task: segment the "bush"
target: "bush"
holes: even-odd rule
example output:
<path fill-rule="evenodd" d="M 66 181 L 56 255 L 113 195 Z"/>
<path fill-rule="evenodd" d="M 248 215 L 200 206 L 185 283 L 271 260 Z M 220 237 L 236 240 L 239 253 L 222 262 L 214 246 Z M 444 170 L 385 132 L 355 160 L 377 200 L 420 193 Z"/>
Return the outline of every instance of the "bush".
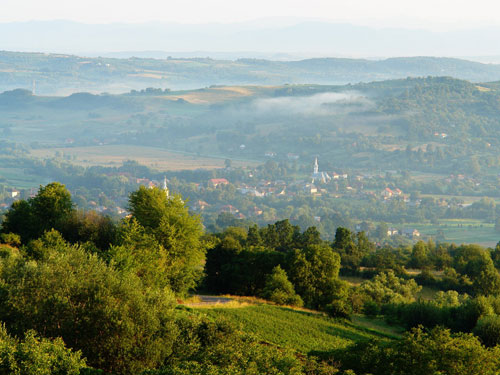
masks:
<path fill-rule="evenodd" d="M 500 367 L 498 347 L 490 349 L 485 348 L 478 339 L 471 334 L 461 334 L 452 335 L 449 330 L 437 327 L 426 333 L 422 328 L 416 328 L 406 333 L 401 340 L 395 340 L 387 344 L 376 342 L 359 342 L 350 347 L 336 353 L 335 358 L 340 361 L 343 369 L 351 369 L 360 374 L 387 375 L 417 375 L 430 374 L 463 375 L 467 374 L 497 375 Z"/>
<path fill-rule="evenodd" d="M 38 338 L 34 331 L 29 331 L 24 335 L 24 339 L 20 341 L 9 336 L 4 326 L 0 326 L 0 374 L 25 375 L 79 375 L 81 370 L 86 367 L 85 360 L 81 358 L 81 352 L 73 352 L 65 347 L 63 341 L 59 338 L 54 340 L 42 339 Z"/>
<path fill-rule="evenodd" d="M 41 239 L 38 250 L 45 255 L 38 261 L 12 257 L 3 259 L 0 264 L 0 319 L 4 321 L 9 331 L 19 336 L 29 329 L 34 329 L 45 337 L 62 337 L 66 345 L 83 353 L 91 366 L 116 374 L 134 374 L 157 365 L 169 354 L 176 331 L 172 315 L 174 300 L 168 293 L 154 290 L 145 291 L 141 282 L 136 276 L 119 272 L 94 255 L 89 255 L 82 247 L 65 245 L 63 239 L 55 240 L 56 232 L 50 232 L 51 240 Z M 43 247 L 50 242 L 58 244 L 59 248 Z"/>
<path fill-rule="evenodd" d="M 363 309 L 363 311 L 365 315 L 372 317 L 377 317 L 375 316 L 379 315 L 381 310 L 379 305 L 376 303 L 372 301 L 368 301 L 364 304 Z"/>
<path fill-rule="evenodd" d="M 396 276 L 393 271 L 389 271 L 386 273 L 382 272 L 371 280 L 363 282 L 358 288 L 358 292 L 366 297 L 366 299 L 371 300 L 379 304 L 411 302 L 415 300 L 417 294 L 421 289 L 413 279 L 405 280 Z"/>
<path fill-rule="evenodd" d="M 303 356 L 298 357 L 295 353 L 284 348 L 279 348 L 261 343 L 259 340 L 235 329 L 233 325 L 224 320 L 209 321 L 202 316 L 181 316 L 177 323 L 181 331 L 173 347 L 173 354 L 167 359 L 163 369 L 146 372 L 151 375 L 238 375 L 261 374 L 292 375 L 332 375 L 338 372 L 336 368 L 325 363 Z"/>
<path fill-rule="evenodd" d="M 495 315 L 491 316 L 486 316 L 479 319 L 476 326 L 472 332 L 479 337 L 484 345 L 488 347 L 493 347 L 500 344 L 500 316 Z"/>
<path fill-rule="evenodd" d="M 280 305 L 302 306 L 303 304 L 301 297 L 296 294 L 292 283 L 289 281 L 285 271 L 278 265 L 273 270 L 271 274 L 267 276 L 265 287 L 261 294 L 262 297 Z"/>
<path fill-rule="evenodd" d="M 2 242 L 8 245 L 15 247 L 19 247 L 21 244 L 21 238 L 18 234 L 12 233 L 2 233 L 4 234 L 0 234 L 0 238 Z"/>

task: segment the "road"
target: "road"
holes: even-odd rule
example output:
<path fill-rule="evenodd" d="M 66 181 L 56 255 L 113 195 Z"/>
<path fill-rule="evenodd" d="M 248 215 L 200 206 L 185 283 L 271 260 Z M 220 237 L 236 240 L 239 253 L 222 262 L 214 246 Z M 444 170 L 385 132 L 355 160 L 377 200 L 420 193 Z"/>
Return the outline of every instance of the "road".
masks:
<path fill-rule="evenodd" d="M 220 304 L 226 304 L 232 301 L 233 301 L 233 299 L 229 297 L 212 296 L 208 295 L 194 295 L 200 300 L 197 302 L 187 303 L 186 305 L 191 307 L 204 306 L 208 306 Z"/>

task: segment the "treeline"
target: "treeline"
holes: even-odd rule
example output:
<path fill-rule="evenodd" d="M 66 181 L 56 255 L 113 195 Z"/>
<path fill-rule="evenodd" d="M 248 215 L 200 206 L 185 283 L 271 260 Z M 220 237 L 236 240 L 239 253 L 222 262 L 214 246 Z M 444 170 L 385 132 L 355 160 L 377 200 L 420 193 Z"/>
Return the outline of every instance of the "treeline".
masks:
<path fill-rule="evenodd" d="M 311 358 L 297 357 L 293 352 L 267 346 L 223 321 L 215 321 L 176 306 L 176 301 L 197 285 L 202 275 L 206 249 L 211 246 L 211 239 L 204 235 L 200 217 L 190 215 L 180 197 L 168 198 L 163 190 L 140 188 L 129 196 L 130 217 L 118 223 L 93 212 L 83 212 L 75 210 L 69 193 L 62 184 L 54 183 L 41 187 L 36 197 L 19 201 L 7 212 L 2 225 L 0 260 L 0 320 L 6 328 L 0 339 L 5 342 L 0 349 L 0 369 L 7 373 L 32 374 L 96 374 L 100 373 L 125 374 L 246 374 L 250 368 L 254 373 L 299 374 L 328 374 L 338 370 L 324 362 Z M 22 372 L 27 368 L 32 368 L 32 372 Z"/>
<path fill-rule="evenodd" d="M 0 331 L 0 372 L 19 374 L 211 374 L 299 374 L 310 375 L 345 374 L 390 374 L 416 374 L 427 373 L 462 374 L 476 373 L 479 365 L 483 366 L 482 374 L 493 374 L 500 369 L 494 332 L 500 326 L 498 316 L 499 309 L 496 269 L 488 250 L 472 246 L 458 247 L 420 243 L 411 248 L 378 249 L 362 234 L 339 228 L 333 242 L 324 241 L 314 226 L 303 230 L 285 220 L 264 227 L 230 228 L 221 233 L 205 234 L 200 217 L 190 214 L 180 196 L 168 197 L 163 190 L 142 188 L 129 194 L 130 216 L 118 222 L 96 213 L 75 210 L 69 191 L 58 182 L 41 187 L 34 198 L 18 201 L 7 213 L 2 224 L 0 254 L 0 317 L 3 327 Z M 412 327 L 420 324 L 430 328 L 443 324 L 451 329 L 416 330 L 408 332 L 402 340 L 361 343 L 336 352 L 300 354 L 262 342 L 222 320 L 214 320 L 177 304 L 176 298 L 184 298 L 188 292 L 201 287 L 210 292 L 255 295 L 278 304 L 304 306 L 321 310 L 334 317 L 348 318 L 351 312 L 363 312 L 368 315 L 385 315 L 386 319 Z M 419 284 L 405 273 L 405 266 L 416 261 L 430 273 L 446 267 L 454 270 L 472 296 L 450 292 L 444 293 L 431 305 L 418 300 Z M 370 273 L 375 276 L 352 288 L 338 277 L 341 272 L 353 274 Z M 470 330 L 478 336 L 451 333 Z"/>
<path fill-rule="evenodd" d="M 313 226 L 302 233 L 299 227 L 291 225 L 286 219 L 259 229 L 256 225 L 247 230 L 240 228 L 229 228 L 221 234 L 214 235 L 216 246 L 207 253 L 205 286 L 210 292 L 269 297 L 275 302 L 293 304 L 294 300 L 311 308 L 324 310 L 335 316 L 347 316 L 349 311 L 345 305 L 348 289 L 347 283 L 339 279 L 340 257 L 327 243 L 320 238 L 320 234 Z M 278 277 L 282 282 L 277 282 Z M 301 299 L 296 297 L 296 292 Z"/>

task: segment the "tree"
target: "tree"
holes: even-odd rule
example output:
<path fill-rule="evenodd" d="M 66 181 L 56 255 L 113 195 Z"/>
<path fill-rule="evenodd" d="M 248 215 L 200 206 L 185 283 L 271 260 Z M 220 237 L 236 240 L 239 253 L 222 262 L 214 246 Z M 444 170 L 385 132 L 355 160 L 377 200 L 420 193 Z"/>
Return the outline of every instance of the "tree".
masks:
<path fill-rule="evenodd" d="M 81 358 L 81 352 L 73 352 L 65 347 L 64 342 L 59 338 L 53 340 L 40 338 L 36 335 L 34 331 L 29 331 L 24 334 L 24 338 L 21 341 L 8 335 L 4 326 L 0 326 L 0 373 L 4 374 L 21 375 L 79 375 L 86 366 L 85 360 Z"/>
<path fill-rule="evenodd" d="M 136 374 L 147 368 L 153 368 L 162 362 L 170 352 L 176 332 L 172 314 L 175 301 L 169 291 L 149 288 L 145 289 L 139 278 L 133 274 L 118 271 L 95 255 L 90 255 L 80 246 L 65 244 L 61 246 L 62 240 L 41 239 L 45 247 L 42 252 L 47 255 L 37 261 L 17 257 L 7 257 L 0 261 L 0 318 L 6 325 L 8 331 L 20 337 L 29 329 L 33 329 L 45 337 L 52 338 L 62 337 L 66 345 L 75 350 L 81 350 L 91 366 L 116 374 Z M 58 246 L 52 247 L 53 242 Z"/>
<path fill-rule="evenodd" d="M 138 190 L 130 194 L 129 203 L 131 214 L 138 224 L 144 228 L 144 233 L 153 237 L 162 248 L 160 252 L 165 252 L 163 257 L 164 277 L 168 279 L 169 284 L 173 291 L 179 294 L 184 294 L 191 288 L 195 287 L 202 274 L 205 259 L 206 245 L 202 239 L 203 229 L 200 217 L 196 215 L 191 215 L 184 203 L 179 196 L 169 198 L 164 190 L 156 188 L 148 189 L 141 186 Z M 122 239 L 121 246 L 131 246 L 130 251 L 134 253 L 135 244 L 140 247 L 140 243 L 127 242 Z"/>
<path fill-rule="evenodd" d="M 69 215 L 61 226 L 61 233 L 65 239 L 71 243 L 81 243 L 92 242 L 103 256 L 110 246 L 116 242 L 116 233 L 117 229 L 115 224 L 109 216 L 104 216 L 94 211 L 82 211 L 74 211 Z"/>
<path fill-rule="evenodd" d="M 387 345 L 381 345 L 376 342 L 359 342 L 348 348 L 343 352 L 340 360 L 343 369 L 351 369 L 360 374 L 387 375 L 416 375 L 429 374 L 466 375 L 470 374 L 497 375 L 500 367 L 499 354 L 499 348 L 486 349 L 475 335 L 461 333 L 453 335 L 449 330 L 438 327 L 426 332 L 420 327 L 407 332 L 401 340 L 396 340 Z"/>
<path fill-rule="evenodd" d="M 495 220 L 495 224 L 494 227 L 496 232 L 500 232 L 500 218 L 498 218 Z"/>
<path fill-rule="evenodd" d="M 37 238 L 50 229 L 60 229 L 68 217 L 72 214 L 74 209 L 69 191 L 61 184 L 57 182 L 53 182 L 43 187 L 41 186 L 36 196 L 27 201 L 21 200 L 14 203 L 7 213 L 1 229 L 3 233 L 15 233 L 20 235 L 23 243 Z"/>
<path fill-rule="evenodd" d="M 489 252 L 485 249 L 477 245 L 462 245 L 456 249 L 456 253 L 454 257 L 454 268 L 461 274 L 466 275 L 472 280 L 473 288 L 475 293 L 484 295 L 500 293 L 500 276 L 495 268 Z"/>
<path fill-rule="evenodd" d="M 278 265 L 273 270 L 271 274 L 266 277 L 266 283 L 261 295 L 264 298 L 281 305 L 303 306 L 303 300 L 296 294 L 292 283 L 288 279 L 286 272 Z"/>
<path fill-rule="evenodd" d="M 426 243 L 422 241 L 418 241 L 413 247 L 410 261 L 409 266 L 415 268 L 421 269 L 430 265 L 429 254 L 429 250 Z"/>
<path fill-rule="evenodd" d="M 19 200 L 14 202 L 6 214 L 2 226 L 2 232 L 6 234 L 11 233 L 18 234 L 20 237 L 22 242 L 25 243 L 32 239 L 36 236 L 34 225 L 34 218 L 32 213 L 31 206 L 27 200 Z"/>
<path fill-rule="evenodd" d="M 40 236 L 45 230 L 54 229 L 58 229 L 60 224 L 73 212 L 74 208 L 71 199 L 71 195 L 64 185 L 57 182 L 53 182 L 39 189 L 38 194 L 29 201 L 32 209 L 33 214 L 39 227 L 39 232 Z"/>
<path fill-rule="evenodd" d="M 488 347 L 493 347 L 500 344 L 500 316 L 496 315 L 492 315 L 486 316 L 480 318 L 477 323 L 475 329 L 474 327 L 473 333 L 480 338 L 483 344 Z"/>
<path fill-rule="evenodd" d="M 384 241 L 386 238 L 387 240 L 388 232 L 388 225 L 385 223 L 379 223 L 376 228 L 375 231 L 374 236 L 380 241 Z"/>
<path fill-rule="evenodd" d="M 396 276 L 393 271 L 389 271 L 386 273 L 382 272 L 371 280 L 366 281 L 361 284 L 358 289 L 358 292 L 367 297 L 367 299 L 372 301 L 380 305 L 391 303 L 401 303 L 415 301 L 416 295 L 422 288 L 416 284 L 415 280 L 411 279 L 406 281 L 403 279 Z"/>
<path fill-rule="evenodd" d="M 332 303 L 336 300 L 345 298 L 344 294 L 346 286 L 338 277 L 340 266 L 340 256 L 336 253 L 328 245 L 310 245 L 303 249 L 294 251 L 291 256 L 291 260 L 288 269 L 290 278 L 297 292 L 302 298 L 306 306 L 313 308 L 323 308 Z"/>
<path fill-rule="evenodd" d="M 338 373 L 337 368 L 326 363 L 307 356 L 298 357 L 292 350 L 271 345 L 262 345 L 261 341 L 254 337 L 239 331 L 226 320 L 208 320 L 197 315 L 181 316 L 177 323 L 180 329 L 180 333 L 174 344 L 172 355 L 167 359 L 162 369 L 147 372 L 152 375 L 248 375 L 252 374 L 323 375 L 333 375 Z"/>

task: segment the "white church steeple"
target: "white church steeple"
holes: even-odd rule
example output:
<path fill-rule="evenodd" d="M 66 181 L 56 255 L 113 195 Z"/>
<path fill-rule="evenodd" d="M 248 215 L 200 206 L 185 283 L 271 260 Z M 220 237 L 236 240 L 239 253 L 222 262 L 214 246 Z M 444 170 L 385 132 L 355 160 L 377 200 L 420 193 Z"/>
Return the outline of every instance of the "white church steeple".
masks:
<path fill-rule="evenodd" d="M 169 197 L 169 190 L 167 184 L 167 179 L 165 175 L 164 177 L 163 185 L 163 189 L 165 192 L 168 199 Z"/>
<path fill-rule="evenodd" d="M 331 177 L 325 172 L 320 172 L 319 169 L 318 158 L 316 157 L 315 159 L 314 168 L 312 176 L 312 182 L 313 184 L 317 182 L 326 183 L 331 180 Z"/>

